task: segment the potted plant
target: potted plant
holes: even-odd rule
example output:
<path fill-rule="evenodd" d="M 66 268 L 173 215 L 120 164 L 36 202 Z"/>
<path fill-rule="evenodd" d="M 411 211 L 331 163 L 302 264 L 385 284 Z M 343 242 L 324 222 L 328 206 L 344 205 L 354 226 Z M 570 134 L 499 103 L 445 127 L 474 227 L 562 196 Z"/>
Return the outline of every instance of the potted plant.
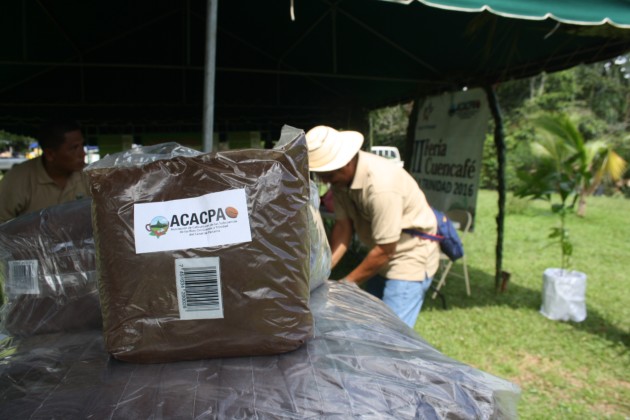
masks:
<path fill-rule="evenodd" d="M 559 268 L 547 268 L 543 274 L 543 285 L 541 313 L 549 319 L 580 322 L 586 318 L 586 274 L 570 269 L 573 247 L 566 224 L 566 215 L 572 212 L 578 199 L 581 206 L 585 205 L 586 191 L 592 192 L 601 181 L 607 177 L 613 179 L 622 175 L 625 170 L 625 162 L 602 141 L 586 142 L 575 124 L 568 115 L 548 115 L 535 119 L 538 137 L 532 144 L 532 151 L 536 159 L 536 167 L 529 171 L 523 171 L 519 174 L 524 186 L 516 191 L 516 196 L 547 200 L 551 205 L 551 211 L 559 216 L 559 225 L 552 228 L 549 237 L 553 244 L 559 245 L 561 259 Z M 552 203 L 552 197 L 560 197 L 560 203 Z"/>
<path fill-rule="evenodd" d="M 544 171 L 542 166 L 540 169 L 529 173 L 529 185 L 516 193 L 520 196 L 544 199 L 550 202 L 552 212 L 559 216 L 559 225 L 551 228 L 549 236 L 552 244 L 559 244 L 560 256 L 560 268 L 548 268 L 543 271 L 542 304 L 540 310 L 541 314 L 552 320 L 572 321 L 581 322 L 586 318 L 586 309 L 585 296 L 587 275 L 581 272 L 570 270 L 570 266 L 573 247 L 566 224 L 566 217 L 573 209 L 574 200 L 569 203 L 572 194 L 575 198 L 574 180 L 562 173 Z M 545 192 L 539 195 L 531 186 L 542 187 L 546 185 Z M 560 198 L 560 203 L 551 203 L 553 190 Z"/>

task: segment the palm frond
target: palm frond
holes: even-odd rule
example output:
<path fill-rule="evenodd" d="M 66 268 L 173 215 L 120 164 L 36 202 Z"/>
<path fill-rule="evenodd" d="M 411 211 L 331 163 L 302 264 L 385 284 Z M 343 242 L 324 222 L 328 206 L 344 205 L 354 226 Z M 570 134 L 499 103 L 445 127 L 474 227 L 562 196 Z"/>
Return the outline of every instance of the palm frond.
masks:
<path fill-rule="evenodd" d="M 610 179 L 614 181 L 618 180 L 622 177 L 625 172 L 627 168 L 627 162 L 611 148 L 606 151 L 605 157 L 603 161 L 599 167 L 596 173 L 601 179 Z"/>

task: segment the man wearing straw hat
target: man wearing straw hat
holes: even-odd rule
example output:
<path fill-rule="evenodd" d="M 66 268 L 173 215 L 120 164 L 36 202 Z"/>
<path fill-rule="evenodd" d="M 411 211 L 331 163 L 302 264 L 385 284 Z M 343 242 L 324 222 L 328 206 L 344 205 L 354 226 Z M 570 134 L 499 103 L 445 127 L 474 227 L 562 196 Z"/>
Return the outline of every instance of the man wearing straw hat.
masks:
<path fill-rule="evenodd" d="M 437 221 L 421 189 L 408 172 L 382 157 L 360 150 L 363 143 L 363 135 L 354 131 L 338 131 L 328 126 L 316 126 L 306 134 L 309 151 L 309 169 L 317 174 L 321 180 L 331 184 L 333 194 L 335 221 L 331 237 L 332 263 L 333 267 L 339 262 L 347 250 L 354 232 L 369 250 L 363 261 L 343 279 L 358 284 L 365 282 L 365 289 L 380 298 L 408 325 L 413 328 L 423 303 L 425 294 L 439 265 L 439 250 L 437 242 L 423 239 L 403 233 L 403 229 L 413 229 L 435 234 L 437 229 Z"/>

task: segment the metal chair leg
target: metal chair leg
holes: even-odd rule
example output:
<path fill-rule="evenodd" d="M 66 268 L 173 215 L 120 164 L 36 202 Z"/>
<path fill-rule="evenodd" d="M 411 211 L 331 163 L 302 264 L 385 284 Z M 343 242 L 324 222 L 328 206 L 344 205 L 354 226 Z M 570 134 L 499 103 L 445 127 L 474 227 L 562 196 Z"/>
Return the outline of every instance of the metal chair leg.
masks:
<path fill-rule="evenodd" d="M 462 258 L 463 270 L 465 282 L 467 294 L 469 296 L 471 296 L 469 277 L 467 266 L 466 256 L 464 255 Z"/>
<path fill-rule="evenodd" d="M 453 262 L 452 261 L 448 261 L 448 262 L 442 273 L 439 281 L 432 296 L 433 299 L 435 299 L 437 295 L 437 294 L 443 285 L 445 284 L 446 278 L 453 264 Z"/>
<path fill-rule="evenodd" d="M 431 285 L 430 288 L 431 289 L 434 291 L 433 295 L 433 299 L 435 299 L 436 295 L 439 295 L 440 299 L 442 302 L 443 309 L 447 310 L 447 306 L 445 297 L 435 286 Z"/>

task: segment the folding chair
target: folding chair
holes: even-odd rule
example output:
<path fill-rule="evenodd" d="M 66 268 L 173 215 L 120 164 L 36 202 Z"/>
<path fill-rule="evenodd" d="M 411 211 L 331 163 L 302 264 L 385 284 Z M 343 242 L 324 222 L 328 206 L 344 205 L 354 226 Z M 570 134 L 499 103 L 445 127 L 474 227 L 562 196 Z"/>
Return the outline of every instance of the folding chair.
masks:
<path fill-rule="evenodd" d="M 467 295 L 471 296 L 470 288 L 466 257 L 466 251 L 460 260 L 462 262 L 463 270 L 463 274 L 457 273 L 455 271 L 451 272 L 454 262 L 449 259 L 444 253 L 441 253 L 440 258 L 440 268 L 439 272 L 441 273 L 440 279 L 433 292 L 432 299 L 435 299 L 438 294 L 441 287 L 446 283 L 446 279 L 449 274 L 464 278 L 466 287 Z M 472 217 L 471 213 L 465 210 L 455 209 L 446 212 L 447 217 L 455 224 L 460 233 L 459 235 L 463 242 L 464 237 L 468 232 L 472 224 Z"/>

